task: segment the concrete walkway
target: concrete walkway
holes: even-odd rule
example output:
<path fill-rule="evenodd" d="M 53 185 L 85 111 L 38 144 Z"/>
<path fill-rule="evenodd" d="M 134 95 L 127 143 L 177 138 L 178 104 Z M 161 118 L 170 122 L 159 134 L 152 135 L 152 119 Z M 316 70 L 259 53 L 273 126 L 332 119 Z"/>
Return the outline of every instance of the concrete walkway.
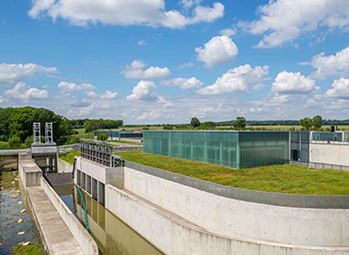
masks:
<path fill-rule="evenodd" d="M 84 253 L 70 231 L 49 199 L 45 192 L 41 186 L 33 186 L 27 188 L 28 196 L 33 209 L 36 216 L 36 220 L 42 233 L 43 241 L 44 244 L 47 248 L 48 254 L 53 255 L 83 255 Z"/>

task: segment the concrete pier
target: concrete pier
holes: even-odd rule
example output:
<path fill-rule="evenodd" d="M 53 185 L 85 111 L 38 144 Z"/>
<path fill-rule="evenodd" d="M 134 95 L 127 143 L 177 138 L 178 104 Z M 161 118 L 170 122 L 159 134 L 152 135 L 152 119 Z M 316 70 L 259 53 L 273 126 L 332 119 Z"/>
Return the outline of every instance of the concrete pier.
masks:
<path fill-rule="evenodd" d="M 84 253 L 68 228 L 53 205 L 41 186 L 34 186 L 26 188 L 28 195 L 34 214 L 36 218 L 36 222 L 39 228 L 41 233 L 41 237 L 45 248 L 49 254 L 62 255 L 83 255 Z"/>

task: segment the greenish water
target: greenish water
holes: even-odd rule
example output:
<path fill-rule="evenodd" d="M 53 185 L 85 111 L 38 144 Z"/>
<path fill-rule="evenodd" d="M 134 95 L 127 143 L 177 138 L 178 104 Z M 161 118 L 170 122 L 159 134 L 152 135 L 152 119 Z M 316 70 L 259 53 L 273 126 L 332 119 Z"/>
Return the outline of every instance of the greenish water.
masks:
<path fill-rule="evenodd" d="M 25 194 L 20 184 L 18 173 L 17 171 L 8 171 L 4 172 L 0 172 L 0 201 L 2 201 L 0 204 L 0 243 L 3 243 L 0 247 L 0 254 L 12 254 L 11 247 L 22 242 L 30 242 L 41 245 L 39 240 L 29 212 L 29 207 L 26 202 Z M 22 209 L 26 209 L 26 212 L 20 213 Z M 24 235 L 18 235 L 19 232 L 24 232 Z M 18 223 L 18 222 L 21 218 L 24 222 Z"/>
<path fill-rule="evenodd" d="M 164 253 L 161 252 L 148 242 L 109 211 L 103 206 L 93 199 L 86 193 L 82 190 L 83 197 L 85 201 L 88 215 L 88 223 L 91 235 L 95 240 L 99 248 L 100 254 L 107 255 L 159 255 Z M 77 190 L 74 185 L 62 185 L 53 187 L 57 193 L 85 227 L 85 216 L 81 198 Z"/>

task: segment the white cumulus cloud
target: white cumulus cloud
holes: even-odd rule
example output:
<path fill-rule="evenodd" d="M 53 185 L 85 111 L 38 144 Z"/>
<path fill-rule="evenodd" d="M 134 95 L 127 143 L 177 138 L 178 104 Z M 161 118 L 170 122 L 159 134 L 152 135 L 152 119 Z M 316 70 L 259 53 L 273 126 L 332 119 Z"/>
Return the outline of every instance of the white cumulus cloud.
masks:
<path fill-rule="evenodd" d="M 39 65 L 31 63 L 25 64 L 9 64 L 4 63 L 0 64 L 0 85 L 3 84 L 16 84 L 29 78 L 34 76 L 36 74 L 41 74 L 56 73 L 58 72 L 56 68 L 54 67 L 46 67 Z"/>
<path fill-rule="evenodd" d="M 1 95 L 0 97 L 0 102 L 1 104 L 4 100 L 4 99 Z"/>
<path fill-rule="evenodd" d="M 344 99 L 349 99 L 349 79 L 342 78 L 338 80 L 335 80 L 332 85 L 333 88 L 326 91 L 325 96 L 328 97 Z"/>
<path fill-rule="evenodd" d="M 112 99 L 116 97 L 118 93 L 116 92 L 112 92 L 108 90 L 106 92 L 102 94 L 100 98 L 105 99 Z"/>
<path fill-rule="evenodd" d="M 127 65 L 125 69 L 121 72 L 126 78 L 147 79 L 160 79 L 165 78 L 171 75 L 171 74 L 170 70 L 166 67 L 163 68 L 157 67 L 152 66 L 147 69 L 144 72 L 143 69 L 146 65 L 142 60 L 135 60 L 131 63 L 131 67 Z"/>
<path fill-rule="evenodd" d="M 322 79 L 326 77 L 327 76 L 335 75 L 336 74 L 340 74 L 343 76 L 348 76 L 349 74 L 349 46 L 341 51 L 337 52 L 336 55 L 325 56 L 325 53 L 323 52 L 313 57 L 311 63 L 310 63 L 312 67 L 316 68 L 318 69 L 314 72 L 313 72 L 311 76 L 318 79 Z"/>
<path fill-rule="evenodd" d="M 62 91 L 62 94 L 70 94 L 80 90 L 86 89 L 84 90 L 92 90 L 96 89 L 94 85 L 83 83 L 80 85 L 74 84 L 76 83 L 71 83 L 63 81 L 58 84 L 58 89 L 59 87 Z"/>
<path fill-rule="evenodd" d="M 115 98 L 118 94 L 117 92 L 112 92 L 108 90 L 106 92 L 102 94 L 94 92 L 95 91 L 85 91 L 85 94 L 89 97 L 96 98 L 107 99 L 111 99 Z"/>
<path fill-rule="evenodd" d="M 190 16 L 187 16 L 176 10 L 165 11 L 165 0 L 116 0 L 112 1 L 108 0 L 101 0 L 97 1 L 85 0 L 80 1 L 74 0 L 32 0 L 32 6 L 28 13 L 33 18 L 38 18 L 46 16 L 50 17 L 55 21 L 58 17 L 68 21 L 72 24 L 79 26 L 86 26 L 90 23 L 95 24 L 99 22 L 104 24 L 125 26 L 130 25 L 143 25 L 155 27 L 162 26 L 172 28 L 183 28 L 188 25 L 203 22 L 211 22 L 223 16 L 224 14 L 224 6 L 218 2 L 214 3 L 212 7 L 198 5 L 199 1 L 182 1 L 183 5 L 192 7 L 195 2 L 198 4 L 193 8 Z"/>
<path fill-rule="evenodd" d="M 194 49 L 198 54 L 197 60 L 204 62 L 206 67 L 211 67 L 227 63 L 235 59 L 235 58 L 238 53 L 238 49 L 235 43 L 226 35 L 221 35 L 223 36 L 218 36 L 214 37 L 208 42 L 204 44 L 204 47 L 198 47 Z"/>
<path fill-rule="evenodd" d="M 225 35 L 231 37 L 229 36 L 235 35 L 236 31 L 236 28 L 229 28 L 225 29 L 222 29 L 220 32 L 221 35 Z"/>
<path fill-rule="evenodd" d="M 158 97 L 154 94 L 153 90 L 157 87 L 152 81 L 146 81 L 142 80 L 133 88 L 132 92 L 133 93 L 125 98 L 128 100 L 133 100 L 150 101 L 154 101 L 158 100 Z"/>
<path fill-rule="evenodd" d="M 345 0 L 272 0 L 268 4 L 259 6 L 258 12 L 260 15 L 260 19 L 250 22 L 241 22 L 239 26 L 253 34 L 264 34 L 263 38 L 256 47 L 261 48 L 267 48 L 279 46 L 296 38 L 302 34 L 311 31 L 315 31 L 320 26 L 329 29 L 337 28 L 342 29 L 348 26 L 349 22 L 349 2 Z"/>
<path fill-rule="evenodd" d="M 12 89 L 7 90 L 3 93 L 6 97 L 11 98 L 23 100 L 26 103 L 31 100 L 44 99 L 45 99 L 49 98 L 49 94 L 48 91 L 44 90 L 39 90 L 39 89 L 28 86 L 27 87 L 25 83 L 21 82 L 20 82 L 16 84 L 16 86 Z"/>
<path fill-rule="evenodd" d="M 257 66 L 253 69 L 250 65 L 246 64 L 235 68 L 230 70 L 221 77 L 218 78 L 214 84 L 198 90 L 196 92 L 203 95 L 214 95 L 226 93 L 237 92 L 246 92 L 250 89 L 253 84 L 259 83 L 264 81 L 267 79 L 266 75 L 268 75 L 268 71 L 269 67 L 267 66 Z"/>
<path fill-rule="evenodd" d="M 287 94 L 300 94 L 309 93 L 315 89 L 316 89 L 315 84 L 315 80 L 312 79 L 304 76 L 300 74 L 300 72 L 296 73 L 288 72 L 284 71 L 280 73 L 279 73 L 275 79 L 275 82 L 273 82 L 271 90 L 273 92 L 275 92 Z"/>
<path fill-rule="evenodd" d="M 80 86 L 74 83 L 71 83 L 62 81 L 62 82 L 59 83 L 58 86 L 62 91 L 62 92 L 67 93 L 72 93 L 83 89 L 82 86 Z"/>
<path fill-rule="evenodd" d="M 161 84 L 164 85 L 169 86 L 167 87 L 177 86 L 182 89 L 184 90 L 192 88 L 197 88 L 203 85 L 203 82 L 202 82 L 194 77 L 188 78 L 183 78 L 179 77 L 171 80 L 162 81 Z"/>

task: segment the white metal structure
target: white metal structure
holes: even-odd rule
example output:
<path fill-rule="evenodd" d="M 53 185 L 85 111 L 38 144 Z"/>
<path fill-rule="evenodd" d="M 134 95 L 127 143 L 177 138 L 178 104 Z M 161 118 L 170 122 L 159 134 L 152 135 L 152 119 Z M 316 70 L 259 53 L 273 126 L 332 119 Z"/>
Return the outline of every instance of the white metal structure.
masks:
<path fill-rule="evenodd" d="M 41 137 L 40 122 L 34 122 L 33 125 L 33 144 L 41 144 Z"/>
<path fill-rule="evenodd" d="M 48 144 L 53 143 L 53 127 L 52 122 L 48 122 L 50 123 L 44 123 L 46 124 L 45 127 L 45 143 Z"/>

